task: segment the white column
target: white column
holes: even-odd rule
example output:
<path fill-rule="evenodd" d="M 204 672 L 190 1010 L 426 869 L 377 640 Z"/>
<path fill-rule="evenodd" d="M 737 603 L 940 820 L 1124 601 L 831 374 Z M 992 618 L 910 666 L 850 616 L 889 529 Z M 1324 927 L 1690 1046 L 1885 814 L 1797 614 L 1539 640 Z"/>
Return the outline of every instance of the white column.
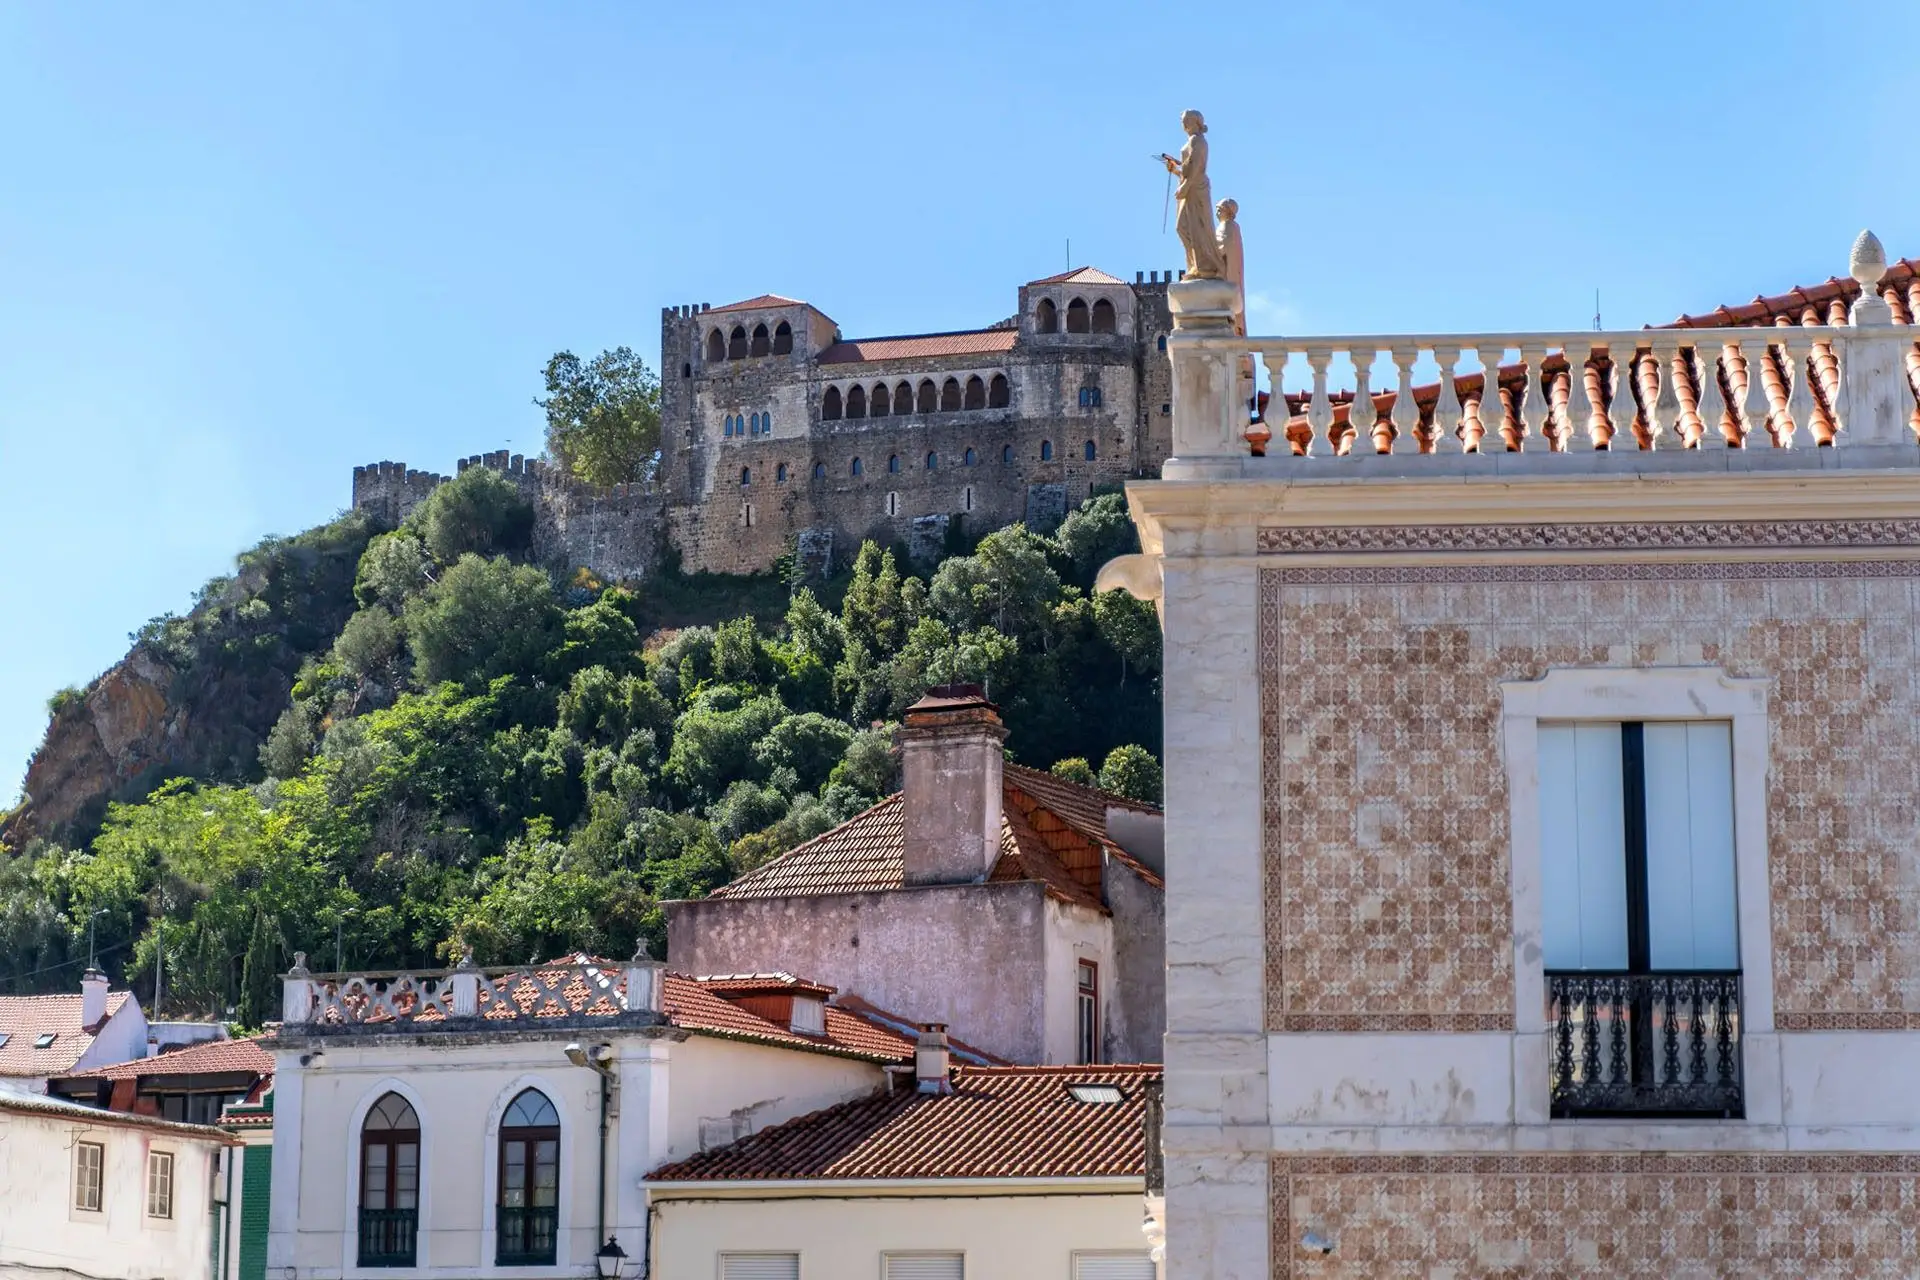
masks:
<path fill-rule="evenodd" d="M 304 1146 L 302 1141 L 304 1069 L 300 1065 L 300 1050 L 275 1051 L 274 1110 L 274 1158 L 272 1162 L 267 1249 L 268 1275 L 278 1277 L 299 1264 L 298 1235 L 300 1224 L 301 1163 Z"/>

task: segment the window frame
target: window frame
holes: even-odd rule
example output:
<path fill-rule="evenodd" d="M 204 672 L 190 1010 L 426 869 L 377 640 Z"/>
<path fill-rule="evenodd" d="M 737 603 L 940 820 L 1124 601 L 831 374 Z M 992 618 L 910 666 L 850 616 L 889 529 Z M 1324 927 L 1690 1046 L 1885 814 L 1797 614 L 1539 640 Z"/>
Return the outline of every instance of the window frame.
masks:
<path fill-rule="evenodd" d="M 773 1258 L 793 1260 L 793 1272 L 796 1277 L 805 1277 L 805 1271 L 802 1254 L 799 1250 L 728 1250 L 719 1250 L 715 1256 L 717 1278 L 724 1280 L 727 1274 L 727 1259 L 732 1258 Z"/>
<path fill-rule="evenodd" d="M 70 1200 L 72 1210 L 77 1212 L 104 1214 L 104 1168 L 105 1142 L 84 1140 L 75 1141 L 74 1148 L 73 1173 Z M 83 1183 L 83 1173 L 87 1171 L 89 1162 L 86 1155 L 92 1153 L 90 1182 Z M 91 1203 L 83 1203 L 83 1185 L 91 1191 Z"/>
<path fill-rule="evenodd" d="M 1101 1062 L 1100 1049 L 1101 1031 L 1099 965 L 1097 961 L 1083 957 L 1076 957 L 1075 1016 L 1076 1053 L 1078 1065 L 1097 1065 Z"/>
<path fill-rule="evenodd" d="M 547 1092 L 536 1085 L 528 1085 L 514 1092 L 495 1135 L 496 1172 L 494 1191 L 494 1265 L 504 1267 L 556 1265 L 558 1256 L 557 1247 L 561 1226 L 561 1172 L 564 1160 L 563 1137 L 557 1106 Z M 544 1255 L 507 1253 L 501 1230 L 501 1211 L 511 1208 L 527 1209 L 549 1207 L 555 1209 L 555 1232 L 549 1249 Z M 555 1115 L 551 1125 L 507 1125 L 506 1116 L 527 1093 L 537 1093 Z M 538 1143 L 552 1142 L 552 1206 L 533 1204 L 539 1160 Z M 508 1172 L 516 1163 L 509 1155 L 509 1144 L 520 1145 L 518 1163 L 524 1176 L 523 1192 L 528 1201 L 520 1206 L 507 1206 Z"/>
<path fill-rule="evenodd" d="M 145 1215 L 146 1219 L 171 1221 L 174 1217 L 176 1177 L 176 1153 L 170 1149 L 149 1148 L 146 1162 Z M 161 1170 L 162 1210 L 155 1212 L 156 1176 Z"/>
<path fill-rule="evenodd" d="M 966 1249 L 892 1249 L 880 1251 L 880 1280 L 890 1280 L 892 1263 L 896 1260 L 927 1259 L 958 1259 L 960 1266 L 961 1280 L 966 1280 L 971 1273 Z"/>

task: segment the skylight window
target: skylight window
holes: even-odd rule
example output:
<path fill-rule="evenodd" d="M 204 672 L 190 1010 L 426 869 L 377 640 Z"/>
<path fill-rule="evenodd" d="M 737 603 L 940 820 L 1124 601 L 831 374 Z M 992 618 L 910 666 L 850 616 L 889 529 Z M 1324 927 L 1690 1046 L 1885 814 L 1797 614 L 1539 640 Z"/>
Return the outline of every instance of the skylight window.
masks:
<path fill-rule="evenodd" d="M 57 1033 L 42 1033 L 36 1037 L 34 1044 L 35 1049 L 43 1049 L 51 1047 L 55 1041 Z"/>
<path fill-rule="evenodd" d="M 1119 1087 L 1110 1085 L 1075 1084 L 1067 1086 L 1070 1093 L 1078 1102 L 1099 1105 L 1110 1105 L 1122 1103 L 1124 1099 L 1124 1093 Z"/>
<path fill-rule="evenodd" d="M 0 1048 L 4 1048 L 10 1039 L 10 1033 L 0 1032 Z"/>

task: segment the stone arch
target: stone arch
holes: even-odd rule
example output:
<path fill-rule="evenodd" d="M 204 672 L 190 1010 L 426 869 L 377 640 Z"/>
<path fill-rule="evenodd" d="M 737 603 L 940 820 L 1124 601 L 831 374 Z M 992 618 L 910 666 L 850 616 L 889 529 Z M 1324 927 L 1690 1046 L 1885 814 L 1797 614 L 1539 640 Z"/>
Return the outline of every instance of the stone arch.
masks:
<path fill-rule="evenodd" d="M 1006 375 L 996 373 L 992 378 L 988 388 L 987 408 L 1004 408 L 1010 405 L 1010 385 Z"/>
<path fill-rule="evenodd" d="M 829 386 L 824 393 L 822 403 L 822 420 L 839 420 L 842 416 L 842 397 L 838 388 Z"/>
<path fill-rule="evenodd" d="M 908 415 L 914 411 L 914 396 L 912 384 L 906 381 L 902 381 L 895 386 L 892 400 L 894 413 L 898 415 Z"/>
<path fill-rule="evenodd" d="M 880 383 L 873 388 L 869 396 L 869 416 L 877 418 L 889 416 L 890 410 L 890 391 L 886 384 Z"/>
<path fill-rule="evenodd" d="M 762 357 L 771 354 L 770 338 L 766 325 L 763 323 L 756 325 L 751 335 L 749 354 L 754 357 Z"/>
<path fill-rule="evenodd" d="M 931 379 L 923 379 L 918 386 L 916 411 L 923 414 L 934 412 L 937 407 L 938 390 Z"/>
<path fill-rule="evenodd" d="M 1114 306 L 1110 300 L 1102 298 L 1094 302 L 1091 314 L 1091 329 L 1092 333 L 1111 334 L 1116 333 L 1116 314 Z"/>
<path fill-rule="evenodd" d="M 728 360 L 734 360 L 746 358 L 749 348 L 748 334 L 742 325 L 735 325 L 729 334 L 727 356 Z"/>
<path fill-rule="evenodd" d="M 863 386 L 856 384 L 847 391 L 845 402 L 845 416 L 849 419 L 855 419 L 864 418 L 867 414 L 866 392 Z"/>
<path fill-rule="evenodd" d="M 987 401 L 986 384 L 978 375 L 969 378 L 965 387 L 964 408 L 968 410 L 982 409 L 986 407 Z"/>
<path fill-rule="evenodd" d="M 773 355 L 781 355 L 790 354 L 793 349 L 793 335 L 791 325 L 783 319 L 776 327 L 773 333 L 771 350 Z"/>
<path fill-rule="evenodd" d="M 940 410 L 944 412 L 959 411 L 962 407 L 962 397 L 961 386 L 956 378 L 947 377 L 941 387 Z"/>
<path fill-rule="evenodd" d="M 1090 333 L 1090 323 L 1088 307 L 1084 299 L 1076 297 L 1070 301 L 1067 308 L 1065 329 L 1067 333 Z"/>
<path fill-rule="evenodd" d="M 726 360 L 726 340 L 720 330 L 716 328 L 710 332 L 707 340 L 706 351 L 706 358 L 709 363 L 718 363 Z"/>
<path fill-rule="evenodd" d="M 1051 440 L 1041 440 L 1040 460 L 1044 462 L 1053 460 L 1053 446 Z"/>
<path fill-rule="evenodd" d="M 1058 314 L 1056 305 L 1051 299 L 1042 297 L 1035 309 L 1035 333 L 1052 334 L 1058 332 Z"/>

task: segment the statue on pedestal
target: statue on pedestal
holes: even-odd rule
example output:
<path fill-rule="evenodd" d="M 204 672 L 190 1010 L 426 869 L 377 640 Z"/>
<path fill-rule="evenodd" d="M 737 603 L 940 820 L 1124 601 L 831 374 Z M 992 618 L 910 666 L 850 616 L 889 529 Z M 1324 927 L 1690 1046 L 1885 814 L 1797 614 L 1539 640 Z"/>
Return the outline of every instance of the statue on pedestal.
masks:
<path fill-rule="evenodd" d="M 1218 222 L 1216 241 L 1223 271 L 1223 278 L 1235 288 L 1235 300 L 1233 306 L 1235 332 L 1244 337 L 1246 333 L 1246 315 L 1244 273 L 1244 257 L 1241 233 L 1236 221 L 1238 203 L 1230 198 L 1221 200 L 1216 207 Z"/>
<path fill-rule="evenodd" d="M 1180 119 L 1188 138 L 1178 159 L 1163 153 L 1160 158 L 1170 173 L 1180 179 L 1175 193 L 1178 203 L 1176 230 L 1185 251 L 1186 263 L 1185 280 L 1220 280 L 1225 275 L 1213 221 L 1210 183 L 1207 172 L 1208 148 L 1204 118 L 1198 110 L 1187 110 Z"/>

